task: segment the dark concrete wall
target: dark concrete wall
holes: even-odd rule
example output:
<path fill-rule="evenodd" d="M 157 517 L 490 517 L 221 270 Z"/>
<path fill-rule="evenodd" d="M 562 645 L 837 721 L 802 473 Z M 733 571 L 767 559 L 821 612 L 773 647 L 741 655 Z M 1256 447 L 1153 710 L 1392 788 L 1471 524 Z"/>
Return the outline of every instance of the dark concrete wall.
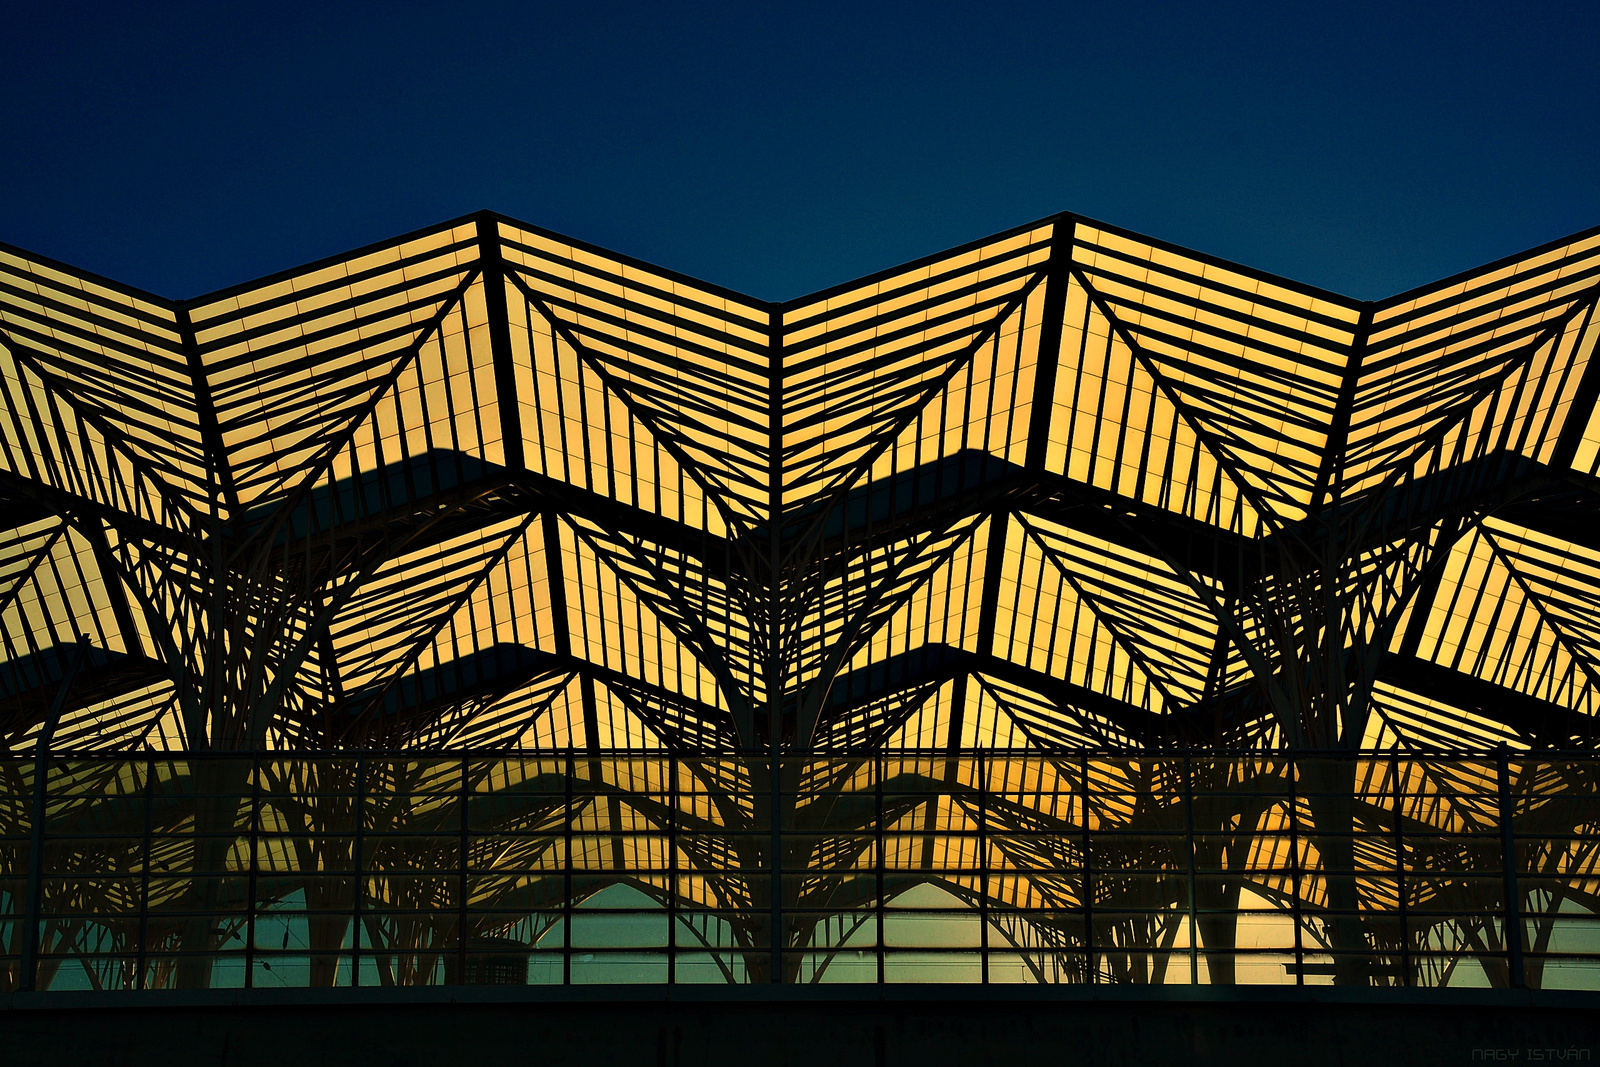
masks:
<path fill-rule="evenodd" d="M 1595 1062 L 1600 1055 L 1600 995 L 1496 991 L 1420 992 L 1259 990 L 1050 991 L 1035 995 L 993 989 L 922 988 L 889 991 L 737 990 L 452 991 L 447 990 L 127 994 L 48 994 L 0 998 L 0 1064 L 114 1065 L 121 1067 L 344 1065 L 351 1067 L 433 1067 L 453 1064 L 665 1067 L 736 1064 L 758 1067 L 915 1067 L 1025 1065 L 1273 1064 L 1291 1067 L 1334 1065 Z"/>

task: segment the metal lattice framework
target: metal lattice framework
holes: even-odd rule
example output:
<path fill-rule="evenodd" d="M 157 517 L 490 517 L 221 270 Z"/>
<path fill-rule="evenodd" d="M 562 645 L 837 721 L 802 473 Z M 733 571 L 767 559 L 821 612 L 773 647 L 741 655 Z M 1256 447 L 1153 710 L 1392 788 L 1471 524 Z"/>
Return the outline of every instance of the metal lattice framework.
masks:
<path fill-rule="evenodd" d="M 1587 747 L 1593 740 L 1600 665 L 1596 315 L 1600 236 L 1593 231 L 1383 302 L 1355 302 L 1065 215 L 794 302 L 763 304 L 485 213 L 215 296 L 168 302 L 10 250 L 0 253 L 0 485 L 9 522 L 0 551 L 0 727 L 13 750 L 33 743 L 83 633 L 88 652 L 52 741 L 62 749 L 666 747 L 683 753 L 771 747 L 814 750 L 970 747 Z"/>
<path fill-rule="evenodd" d="M 1593 762 L 1513 751 L 1595 749 L 1600 679 L 1600 228 L 1383 302 L 1357 302 L 1066 215 L 791 302 L 766 304 L 485 213 L 222 293 L 175 303 L 0 248 L 0 730 L 16 759 L 0 763 L 0 911 L 28 918 L 0 957 L 0 986 L 26 988 L 76 954 L 103 984 L 206 985 L 224 943 L 300 901 L 314 985 L 375 961 L 395 983 L 470 972 L 473 938 L 551 931 L 586 894 L 625 881 L 676 914 L 734 980 L 814 980 L 876 909 L 879 980 L 886 901 L 930 880 L 982 914 L 1040 980 L 1159 980 L 1184 918 L 1191 972 L 1230 982 L 1241 889 L 1296 915 L 1292 962 L 1303 978 L 1306 937 L 1328 950 L 1339 982 L 1442 981 L 1468 955 L 1497 983 L 1524 982 L 1523 939 L 1538 972 L 1563 909 L 1600 910 Z M 477 856 L 476 811 L 517 846 Z M 247 898 L 209 884 L 222 869 L 248 875 Z M 157 921 L 165 898 L 202 919 Z M 143 796 L 142 830 L 115 814 Z M 142 878 L 94 889 L 110 867 Z M 47 834 L 78 842 L 47 861 Z M 361 845 L 362 832 L 424 845 Z"/>

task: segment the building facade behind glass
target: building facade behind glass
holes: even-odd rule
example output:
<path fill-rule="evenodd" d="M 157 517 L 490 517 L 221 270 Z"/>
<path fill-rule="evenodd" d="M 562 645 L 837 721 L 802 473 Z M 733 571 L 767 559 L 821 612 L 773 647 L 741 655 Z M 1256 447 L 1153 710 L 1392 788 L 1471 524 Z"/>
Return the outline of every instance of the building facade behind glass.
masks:
<path fill-rule="evenodd" d="M 1600 360 L 1600 229 L 1380 302 L 1357 302 L 1066 214 L 799 300 L 767 304 L 486 213 L 189 302 L 164 300 L 0 246 L 0 990 L 630 983 L 1099 983 L 1600 988 Z"/>

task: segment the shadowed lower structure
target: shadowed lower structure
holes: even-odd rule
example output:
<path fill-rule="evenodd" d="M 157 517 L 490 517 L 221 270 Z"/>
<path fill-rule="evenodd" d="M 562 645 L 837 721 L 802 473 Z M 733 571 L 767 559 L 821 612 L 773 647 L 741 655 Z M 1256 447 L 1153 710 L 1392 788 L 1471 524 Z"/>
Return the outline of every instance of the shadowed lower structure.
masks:
<path fill-rule="evenodd" d="M 1382 302 L 1357 302 L 1067 214 L 780 305 L 764 303 L 486 213 L 189 302 L 165 300 L 0 247 L 0 817 L 0 982 L 10 989 L 621 981 L 955 981 L 1600 985 L 1596 698 L 1600 681 L 1599 229 Z"/>

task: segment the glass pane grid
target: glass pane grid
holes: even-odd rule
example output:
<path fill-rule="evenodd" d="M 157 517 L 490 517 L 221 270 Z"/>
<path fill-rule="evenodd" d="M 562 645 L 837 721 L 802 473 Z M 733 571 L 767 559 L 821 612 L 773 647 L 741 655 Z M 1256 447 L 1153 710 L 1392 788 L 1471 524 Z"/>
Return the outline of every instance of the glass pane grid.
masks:
<path fill-rule="evenodd" d="M 42 863 L 32 867 L 31 775 L 11 774 L 17 794 L 0 800 L 0 980 L 17 987 L 26 955 L 40 989 L 420 984 L 887 982 L 1468 985 L 1600 988 L 1600 879 L 1582 858 L 1600 837 L 1594 798 L 1565 792 L 1574 761 L 1563 757 L 1563 779 L 1520 761 L 1520 794 L 1480 788 L 1476 824 L 1421 785 L 1500 773 L 1492 761 L 1356 760 L 1357 790 L 1311 789 L 1351 770 L 1334 759 L 978 756 L 784 761 L 830 789 L 772 794 L 770 767 L 743 757 L 583 757 L 505 757 L 406 761 L 313 757 L 65 761 L 47 776 Z M 1498 814 L 1507 801 L 1516 813 L 1508 833 Z M 890 784 L 917 773 L 917 789 Z"/>

